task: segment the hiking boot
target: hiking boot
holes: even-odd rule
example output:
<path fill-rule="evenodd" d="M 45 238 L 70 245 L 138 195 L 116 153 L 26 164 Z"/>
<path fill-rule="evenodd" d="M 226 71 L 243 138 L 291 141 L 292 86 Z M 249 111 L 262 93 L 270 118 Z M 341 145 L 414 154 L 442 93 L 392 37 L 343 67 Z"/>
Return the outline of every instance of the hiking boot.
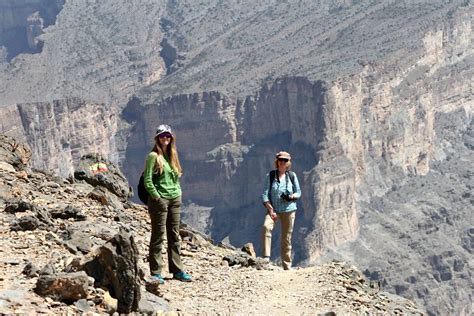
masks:
<path fill-rule="evenodd" d="M 161 284 L 164 284 L 164 278 L 160 275 L 162 274 L 155 274 L 150 277 L 150 282 Z"/>
<path fill-rule="evenodd" d="M 190 275 L 183 271 L 179 271 L 179 272 L 173 274 L 173 278 L 184 282 L 190 282 L 192 281 L 192 277 Z"/>

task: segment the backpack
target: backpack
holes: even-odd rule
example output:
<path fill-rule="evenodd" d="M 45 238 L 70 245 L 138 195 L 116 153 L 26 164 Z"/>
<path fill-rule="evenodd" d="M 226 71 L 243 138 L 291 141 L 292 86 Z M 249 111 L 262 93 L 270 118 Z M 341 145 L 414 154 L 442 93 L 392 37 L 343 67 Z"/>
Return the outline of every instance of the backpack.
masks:
<path fill-rule="evenodd" d="M 269 174 L 270 181 L 268 195 L 270 202 L 271 200 L 271 191 L 272 185 L 276 177 L 276 170 L 271 170 Z M 295 191 L 295 187 L 294 182 L 295 182 L 294 177 L 295 177 L 295 173 L 291 171 L 286 171 L 285 173 L 288 175 L 290 180 L 292 184 L 292 193 L 296 192 Z"/>
<path fill-rule="evenodd" d="M 144 176 L 142 172 L 137 188 L 138 198 L 139 196 L 140 201 L 146 205 L 148 204 L 148 200 L 149 194 L 145 187 L 144 182 Z"/>

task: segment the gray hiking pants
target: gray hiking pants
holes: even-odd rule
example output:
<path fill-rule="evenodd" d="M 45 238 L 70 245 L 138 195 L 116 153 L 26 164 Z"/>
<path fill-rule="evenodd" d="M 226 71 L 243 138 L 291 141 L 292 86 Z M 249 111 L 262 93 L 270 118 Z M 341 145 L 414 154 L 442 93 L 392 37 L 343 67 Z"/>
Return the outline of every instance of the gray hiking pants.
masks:
<path fill-rule="evenodd" d="M 170 200 L 162 198 L 155 200 L 149 197 L 148 204 L 148 209 L 151 220 L 151 235 L 149 249 L 149 265 L 151 275 L 162 274 L 163 262 L 162 249 L 166 233 L 167 239 L 168 269 L 170 273 L 176 273 L 183 270 L 183 268 L 180 256 L 181 251 L 179 231 L 180 219 L 181 195 L 176 198 Z"/>

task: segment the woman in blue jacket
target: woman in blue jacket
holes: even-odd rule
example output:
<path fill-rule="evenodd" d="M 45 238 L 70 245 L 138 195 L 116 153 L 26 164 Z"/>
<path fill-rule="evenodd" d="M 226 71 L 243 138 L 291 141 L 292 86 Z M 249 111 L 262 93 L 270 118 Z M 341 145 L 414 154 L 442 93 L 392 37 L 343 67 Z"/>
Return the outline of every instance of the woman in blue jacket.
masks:
<path fill-rule="evenodd" d="M 266 175 L 264 190 L 262 195 L 262 199 L 267 212 L 264 223 L 262 236 L 263 242 L 263 257 L 270 261 L 272 232 L 276 221 L 280 220 L 282 229 L 281 244 L 281 253 L 282 265 L 285 270 L 291 269 L 291 241 L 297 206 L 295 201 L 301 197 L 301 192 L 298 179 L 295 173 L 290 171 L 291 167 L 291 157 L 289 152 L 281 151 L 276 154 L 275 162 L 274 162 L 276 170 L 273 170 Z"/>

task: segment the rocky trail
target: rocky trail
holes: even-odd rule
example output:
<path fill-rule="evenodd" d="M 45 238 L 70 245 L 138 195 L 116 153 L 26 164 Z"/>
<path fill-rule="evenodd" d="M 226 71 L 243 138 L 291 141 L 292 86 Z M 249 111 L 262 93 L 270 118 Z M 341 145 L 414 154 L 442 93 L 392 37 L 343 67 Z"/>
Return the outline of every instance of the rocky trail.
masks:
<path fill-rule="evenodd" d="M 183 224 L 181 228 L 183 261 L 187 271 L 193 276 L 193 282 L 186 283 L 171 279 L 171 274 L 166 274 L 165 284 L 159 285 L 148 282 L 147 255 L 150 223 L 145 206 L 128 202 L 127 181 L 111 163 L 92 156 L 85 159 L 73 178 L 64 179 L 42 171 L 28 169 L 27 164 L 31 151 L 12 139 L 1 136 L 0 144 L 0 315 L 25 314 L 48 315 L 81 313 L 87 315 L 118 313 L 127 309 L 132 313 L 179 315 L 294 315 L 387 314 L 424 314 L 421 310 L 408 300 L 386 293 L 367 281 L 355 267 L 339 262 L 285 271 L 273 263 L 267 263 L 253 254 L 251 245 L 247 245 L 246 252 L 228 245 L 217 245 L 206 236 Z M 91 264 L 103 257 L 104 249 L 110 249 L 105 261 L 119 258 L 106 268 L 104 274 L 122 277 L 121 281 L 100 279 Z M 135 300 L 124 302 L 113 297 L 131 290 Z M 129 258 L 132 265 L 123 270 L 122 258 Z M 124 279 L 133 283 L 122 284 Z M 134 255 L 127 257 L 127 251 Z"/>

